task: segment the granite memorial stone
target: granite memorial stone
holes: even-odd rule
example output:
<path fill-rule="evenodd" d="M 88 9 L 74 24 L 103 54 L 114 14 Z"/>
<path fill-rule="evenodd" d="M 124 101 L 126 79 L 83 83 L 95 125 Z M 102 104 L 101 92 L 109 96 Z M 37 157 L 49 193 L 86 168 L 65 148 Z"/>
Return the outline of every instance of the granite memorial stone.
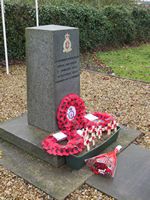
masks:
<path fill-rule="evenodd" d="M 53 25 L 48 25 L 36 27 L 26 28 L 26 41 L 27 75 L 27 96 L 28 118 L 28 124 L 37 127 L 46 131 L 56 131 L 58 130 L 57 126 L 56 115 L 57 108 L 62 98 L 66 95 L 70 93 L 75 93 L 79 95 L 80 91 L 80 80 L 79 47 L 79 30 L 76 28 L 63 26 Z"/>

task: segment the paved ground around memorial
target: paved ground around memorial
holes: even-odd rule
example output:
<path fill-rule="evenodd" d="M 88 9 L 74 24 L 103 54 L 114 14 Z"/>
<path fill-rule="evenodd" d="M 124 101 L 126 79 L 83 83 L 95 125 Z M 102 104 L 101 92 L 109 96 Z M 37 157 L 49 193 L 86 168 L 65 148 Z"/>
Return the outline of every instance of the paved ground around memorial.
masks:
<path fill-rule="evenodd" d="M 84 168 L 80 170 L 76 171 L 73 171 L 65 166 L 60 168 L 56 168 L 51 166 L 51 165 L 46 163 L 31 156 L 23 151 L 12 145 L 1 140 L 0 141 L 0 148 L 3 152 L 3 156 L 0 160 L 0 164 L 2 165 L 8 169 L 26 180 L 42 190 L 51 196 L 59 200 L 62 200 L 77 188 L 83 184 L 83 182 L 93 173 L 89 170 Z"/>
<path fill-rule="evenodd" d="M 135 142 L 147 148 L 150 148 L 150 144 L 149 123 L 148 119 L 150 119 L 150 85 L 140 82 L 134 81 L 112 77 L 92 72 L 83 71 L 81 74 L 81 95 L 85 102 L 87 107 L 89 111 L 98 110 L 103 112 L 106 111 L 113 114 L 117 116 L 118 121 L 126 126 L 134 127 L 138 129 L 142 132 L 142 136 Z M 15 66 L 11 68 L 11 75 L 7 76 L 5 73 L 5 68 L 0 70 L 0 93 L 2 94 L 0 97 L 0 105 L 1 109 L 0 118 L 0 122 L 18 116 L 26 111 L 26 77 L 25 73 L 26 69 L 25 66 Z M 1 199 L 5 200 L 8 199 L 14 199 L 18 196 L 21 199 L 43 199 L 48 200 L 48 195 L 27 182 L 4 168 L 0 166 L 0 175 L 4 188 L 0 186 Z M 81 200 L 90 200 L 93 198 L 96 200 L 100 193 L 87 185 L 84 185 L 80 188 L 79 188 L 66 199 L 76 200 L 79 196 Z M 109 200 L 114 198 L 109 197 L 105 195 L 101 194 L 102 199 Z M 12 195 L 12 198 L 8 198 Z"/>
<path fill-rule="evenodd" d="M 150 150 L 147 150 L 142 147 L 132 144 L 124 151 L 118 156 L 118 165 L 115 176 L 113 179 L 95 175 L 89 178 L 86 182 L 86 183 L 95 188 L 105 193 L 114 197 L 119 200 L 148 200 L 150 197 L 150 175 L 149 171 L 150 167 Z"/>
<path fill-rule="evenodd" d="M 71 169 L 66 167 L 66 166 L 59 168 L 52 167 L 52 166 L 48 164 L 29 155 L 23 151 L 12 145 L 2 140 L 0 140 L 0 149 L 2 150 L 3 154 L 2 158 L 0 160 L 0 164 L 7 168 L 9 170 L 13 172 L 26 180 L 42 190 L 51 196 L 59 200 L 63 199 L 80 186 L 92 175 L 92 172 L 87 168 L 86 167 L 80 170 L 71 170 Z M 120 144 L 125 148 L 137 137 L 139 136 L 140 132 L 124 127 L 122 127 L 118 139 L 107 151 L 112 149 L 118 144 Z"/>

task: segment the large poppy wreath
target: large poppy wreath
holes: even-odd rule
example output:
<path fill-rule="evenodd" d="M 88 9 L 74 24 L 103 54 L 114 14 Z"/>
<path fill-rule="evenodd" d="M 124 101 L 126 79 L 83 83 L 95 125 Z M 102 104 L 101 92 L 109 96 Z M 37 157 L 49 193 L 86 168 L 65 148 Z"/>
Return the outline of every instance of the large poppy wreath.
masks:
<path fill-rule="evenodd" d="M 83 127 L 83 121 L 85 113 L 86 113 L 84 101 L 77 95 L 75 94 L 70 94 L 66 96 L 65 96 L 62 100 L 58 108 L 57 113 L 58 126 L 60 130 L 66 130 L 70 132 L 71 130 L 75 130 Z"/>
<path fill-rule="evenodd" d="M 85 113 L 85 107 L 84 102 L 78 95 L 74 94 L 69 94 L 63 98 L 58 108 L 57 113 L 58 126 L 61 131 L 62 132 L 67 135 L 67 144 L 61 144 L 61 142 L 58 142 L 56 138 L 52 134 L 46 137 L 42 142 L 42 147 L 50 154 L 62 156 L 66 156 L 79 153 L 84 149 L 84 140 L 81 136 L 77 134 L 77 129 L 83 127 L 82 122 L 83 124 L 83 120 Z"/>
<path fill-rule="evenodd" d="M 71 135 L 67 137 L 67 144 L 64 145 L 59 143 L 58 142 L 52 135 L 47 136 L 42 142 L 42 146 L 47 152 L 47 153 L 60 156 L 67 156 L 79 153 L 84 149 L 84 142 L 83 138 L 76 133 L 76 131 L 73 131 Z"/>

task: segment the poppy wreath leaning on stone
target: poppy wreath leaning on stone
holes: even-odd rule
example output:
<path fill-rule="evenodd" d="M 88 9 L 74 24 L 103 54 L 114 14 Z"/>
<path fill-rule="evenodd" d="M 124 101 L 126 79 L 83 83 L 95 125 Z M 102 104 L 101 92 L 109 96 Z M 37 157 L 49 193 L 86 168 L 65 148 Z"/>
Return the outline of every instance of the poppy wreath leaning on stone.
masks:
<path fill-rule="evenodd" d="M 70 134 L 73 132 L 69 130 L 75 130 L 79 129 L 83 127 L 84 117 L 84 116 L 86 112 L 84 101 L 77 95 L 75 94 L 70 94 L 66 96 L 65 96 L 62 100 L 58 108 L 57 113 L 58 126 L 60 130 L 67 130 L 69 133 Z"/>
<path fill-rule="evenodd" d="M 77 131 L 73 131 L 69 136 L 68 134 L 67 140 L 68 140 L 67 144 L 64 145 L 59 143 L 52 135 L 47 136 L 42 142 L 42 146 L 47 152 L 47 153 L 60 156 L 67 156 L 80 153 L 85 147 L 84 145 L 84 141 L 82 137 L 75 132 Z"/>

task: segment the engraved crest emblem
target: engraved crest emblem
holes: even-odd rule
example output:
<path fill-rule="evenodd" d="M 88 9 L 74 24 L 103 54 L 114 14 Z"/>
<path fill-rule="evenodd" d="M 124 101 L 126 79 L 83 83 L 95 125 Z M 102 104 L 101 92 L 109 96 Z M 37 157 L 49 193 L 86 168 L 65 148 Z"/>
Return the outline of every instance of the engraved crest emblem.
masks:
<path fill-rule="evenodd" d="M 65 40 L 63 44 L 63 52 L 66 53 L 70 53 L 68 52 L 72 51 L 72 46 L 71 48 L 72 45 L 70 40 L 70 36 L 69 33 L 66 33 L 65 36 Z"/>
<path fill-rule="evenodd" d="M 67 111 L 67 117 L 69 120 L 73 120 L 76 115 L 76 108 L 74 106 L 70 106 Z"/>

